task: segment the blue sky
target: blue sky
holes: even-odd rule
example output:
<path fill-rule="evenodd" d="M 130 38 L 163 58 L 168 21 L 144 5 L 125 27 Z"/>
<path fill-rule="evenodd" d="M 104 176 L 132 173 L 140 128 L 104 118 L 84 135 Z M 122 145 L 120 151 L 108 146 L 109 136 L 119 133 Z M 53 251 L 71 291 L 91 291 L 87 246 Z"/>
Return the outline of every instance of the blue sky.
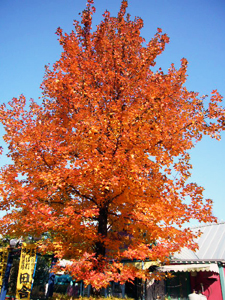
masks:
<path fill-rule="evenodd" d="M 139 15 L 144 21 L 144 27 L 141 34 L 148 42 L 153 36 L 159 26 L 170 38 L 170 43 L 164 52 L 157 60 L 157 68 L 161 67 L 166 72 L 172 62 L 179 68 L 181 58 L 185 57 L 189 63 L 186 86 L 189 90 L 198 92 L 202 95 L 209 94 L 213 89 L 217 89 L 225 97 L 225 61 L 224 57 L 225 41 L 225 0 L 129 0 L 128 10 L 132 18 Z M 42 95 L 39 87 L 42 81 L 44 73 L 44 66 L 49 63 L 51 64 L 58 60 L 62 50 L 58 43 L 55 31 L 60 26 L 64 31 L 69 33 L 73 28 L 73 19 L 79 20 L 79 13 L 84 9 L 86 1 L 82 0 L 0 0 L 0 104 L 7 102 L 23 93 L 27 99 L 32 98 L 36 100 Z M 225 147 L 225 134 L 223 133 L 221 142 L 206 137 L 191 151 L 193 168 L 191 180 L 205 187 L 205 197 L 214 199 L 214 214 L 221 220 L 225 220 L 225 161 L 224 157 Z M 106 8 L 115 16 L 119 9 L 121 1 L 117 0 L 95 0 L 96 13 L 94 19 L 94 25 L 99 23 Z M 1 165 L 7 162 L 5 155 L 1 159 Z M 0 127 L 0 137 L 5 133 Z"/>

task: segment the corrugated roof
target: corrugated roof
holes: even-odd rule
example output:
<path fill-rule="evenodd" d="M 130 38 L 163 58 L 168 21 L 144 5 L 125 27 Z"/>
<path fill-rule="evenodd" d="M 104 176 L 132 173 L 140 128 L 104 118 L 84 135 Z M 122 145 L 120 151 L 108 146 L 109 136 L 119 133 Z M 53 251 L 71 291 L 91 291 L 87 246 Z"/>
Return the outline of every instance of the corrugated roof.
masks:
<path fill-rule="evenodd" d="M 200 230 L 203 234 L 195 241 L 198 243 L 199 249 L 194 252 L 186 248 L 183 248 L 180 253 L 176 253 L 174 256 L 175 259 L 182 260 L 192 260 L 190 259 L 197 260 L 225 260 L 225 222 L 214 224 L 209 224 L 204 226 L 196 227 L 192 230 L 195 231 Z"/>
<path fill-rule="evenodd" d="M 187 248 L 183 248 L 182 247 L 181 252 L 177 253 L 175 253 L 174 258 L 176 258 L 178 260 L 198 260 L 198 257 L 195 252 Z"/>

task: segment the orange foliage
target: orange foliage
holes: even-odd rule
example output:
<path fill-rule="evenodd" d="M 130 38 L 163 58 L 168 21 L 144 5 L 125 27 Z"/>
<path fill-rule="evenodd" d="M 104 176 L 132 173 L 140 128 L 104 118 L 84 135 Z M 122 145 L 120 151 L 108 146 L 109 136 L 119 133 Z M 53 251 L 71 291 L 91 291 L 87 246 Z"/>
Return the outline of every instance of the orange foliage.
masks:
<path fill-rule="evenodd" d="M 133 22 L 126 13 L 127 2 L 123 1 L 117 17 L 111 17 L 109 12 L 105 12 L 102 22 L 92 31 L 92 16 L 94 12 L 91 0 L 83 12 L 81 24 L 75 20 L 75 31 L 65 35 L 60 28 L 56 31 L 63 49 L 61 57 L 53 66 L 52 71 L 48 66 L 42 86 L 43 92 L 43 101 L 40 106 L 32 100 L 27 110 L 25 97 L 15 98 L 9 104 L 9 108 L 2 106 L 0 112 L 0 119 L 6 130 L 4 138 L 9 147 L 9 155 L 13 163 L 1 169 L 1 209 L 8 210 L 8 214 L 1 220 L 1 232 L 21 236 L 31 235 L 39 238 L 46 231 L 50 237 L 39 244 L 43 251 L 53 251 L 61 258 L 71 259 L 74 263 L 66 268 L 77 278 L 97 288 L 105 286 L 112 280 L 123 282 L 138 277 L 145 278 L 146 272 L 120 262 L 127 259 L 154 260 L 163 260 L 183 246 L 194 247 L 193 236 L 189 229 L 181 230 L 181 226 L 192 218 L 205 222 L 213 221 L 211 200 L 203 200 L 203 189 L 194 183 L 187 183 L 191 168 L 188 151 L 201 139 L 203 134 L 219 139 L 219 132 L 224 129 L 225 110 L 220 106 L 221 97 L 217 91 L 213 92 L 207 109 L 203 98 L 185 88 L 187 61 L 182 58 L 180 69 L 176 70 L 173 64 L 166 75 L 161 69 L 153 73 L 152 68 L 155 64 L 155 59 L 164 49 L 169 40 L 160 28 L 149 44 L 139 35 L 144 22 L 138 17 Z"/>

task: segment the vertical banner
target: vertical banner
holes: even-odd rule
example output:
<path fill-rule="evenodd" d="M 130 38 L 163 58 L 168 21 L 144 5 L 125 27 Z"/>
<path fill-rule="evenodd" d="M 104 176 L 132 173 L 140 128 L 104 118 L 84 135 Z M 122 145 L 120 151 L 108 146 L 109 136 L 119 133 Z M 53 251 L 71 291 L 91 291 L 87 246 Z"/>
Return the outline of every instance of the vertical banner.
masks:
<path fill-rule="evenodd" d="M 4 277 L 7 264 L 8 258 L 8 254 L 9 252 L 7 248 L 0 248 L 0 290 L 2 290 L 3 282 Z"/>
<path fill-rule="evenodd" d="M 13 257 L 12 252 L 8 252 L 8 256 L 7 265 L 5 270 L 5 274 L 3 280 L 2 288 L 1 289 L 0 300 L 5 300 L 8 289 L 8 282 L 13 261 Z"/>
<path fill-rule="evenodd" d="M 31 291 L 33 275 L 35 266 L 36 258 L 36 247 L 38 247 L 34 244 L 29 244 L 23 243 L 22 246 L 20 259 L 18 275 L 17 280 L 17 284 L 16 299 L 18 299 L 29 300 Z"/>

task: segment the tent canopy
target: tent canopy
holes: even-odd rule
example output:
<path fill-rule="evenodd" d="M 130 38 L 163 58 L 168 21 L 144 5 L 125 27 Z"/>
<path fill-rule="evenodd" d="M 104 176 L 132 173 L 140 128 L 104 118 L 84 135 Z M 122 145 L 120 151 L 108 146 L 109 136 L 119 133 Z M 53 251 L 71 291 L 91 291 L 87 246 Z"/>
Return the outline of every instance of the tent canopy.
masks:
<path fill-rule="evenodd" d="M 216 264 L 181 264 L 177 265 L 168 265 L 162 266 L 158 268 L 158 271 L 165 272 L 190 272 L 209 271 L 217 273 L 219 273 L 218 265 Z"/>

